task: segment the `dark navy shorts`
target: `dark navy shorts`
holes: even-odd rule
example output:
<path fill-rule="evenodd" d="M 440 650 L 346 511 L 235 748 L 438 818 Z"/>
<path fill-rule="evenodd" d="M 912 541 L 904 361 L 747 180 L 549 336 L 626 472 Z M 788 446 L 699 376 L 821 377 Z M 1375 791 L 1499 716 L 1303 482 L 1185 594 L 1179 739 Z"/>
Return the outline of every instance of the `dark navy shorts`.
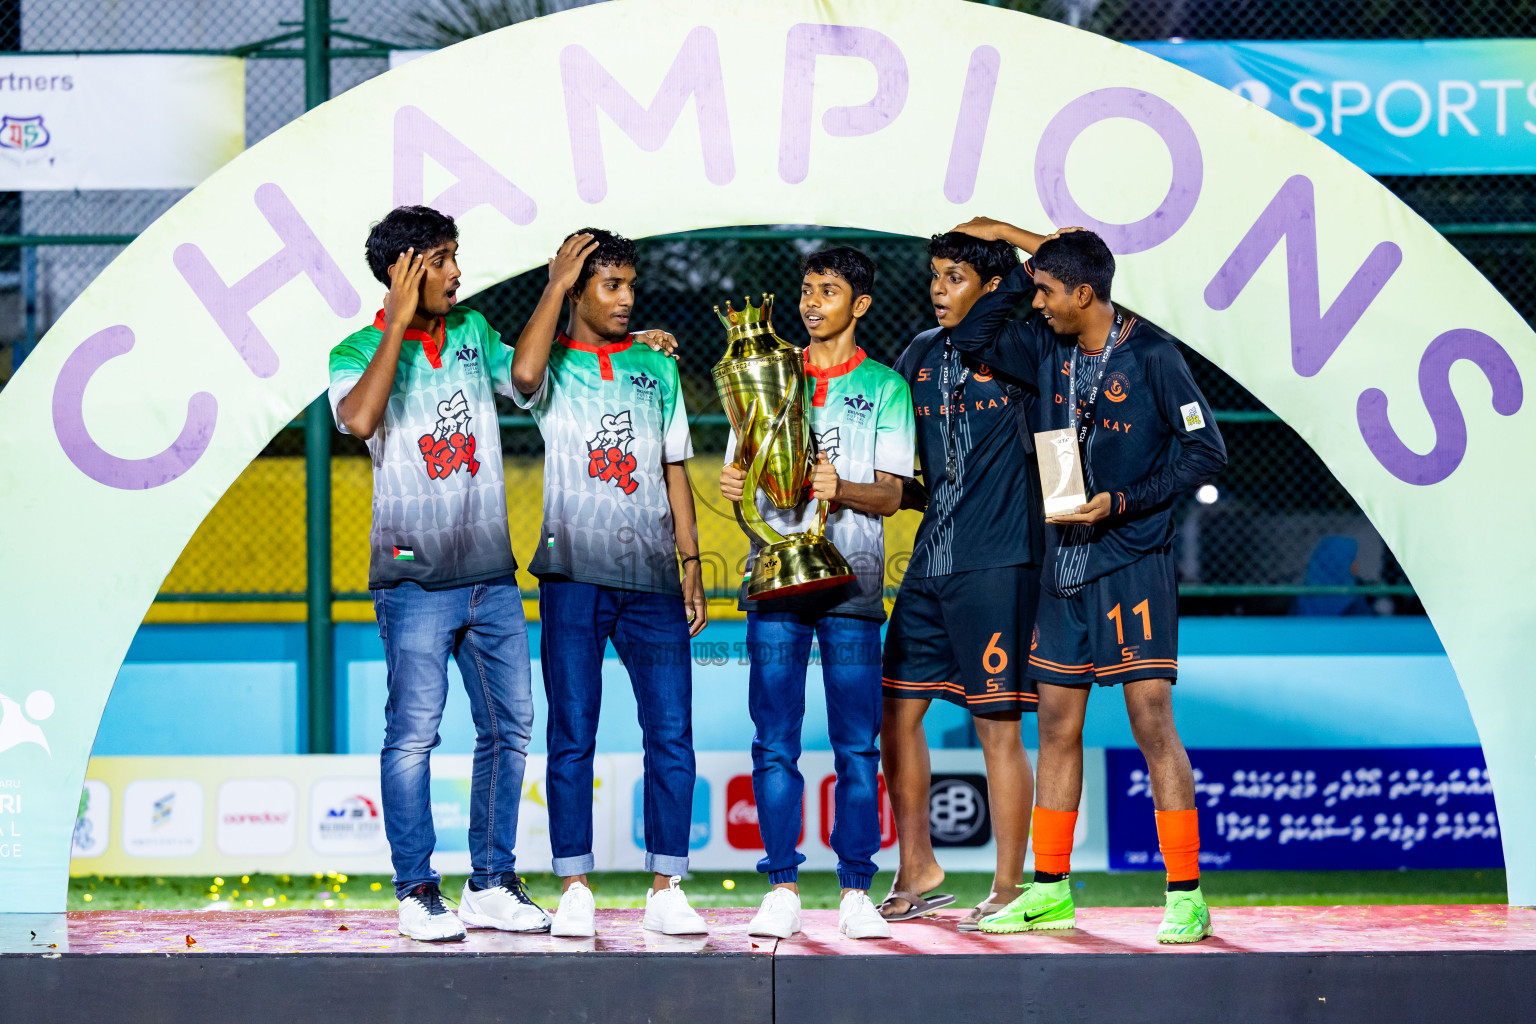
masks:
<path fill-rule="evenodd" d="M 883 694 L 888 697 L 946 700 L 968 709 L 973 715 L 1036 710 L 1038 699 L 1026 676 L 1024 641 L 1029 636 L 1039 592 L 1039 568 L 1032 566 L 1009 566 L 954 573 L 945 576 L 904 579 L 894 604 L 883 655 Z"/>
<path fill-rule="evenodd" d="M 1067 685 L 1113 685 L 1141 679 L 1177 677 L 1178 596 L 1172 553 L 1155 553 L 1089 583 L 1069 597 L 1041 592 L 1029 660 L 1028 678 L 1033 681 Z"/>

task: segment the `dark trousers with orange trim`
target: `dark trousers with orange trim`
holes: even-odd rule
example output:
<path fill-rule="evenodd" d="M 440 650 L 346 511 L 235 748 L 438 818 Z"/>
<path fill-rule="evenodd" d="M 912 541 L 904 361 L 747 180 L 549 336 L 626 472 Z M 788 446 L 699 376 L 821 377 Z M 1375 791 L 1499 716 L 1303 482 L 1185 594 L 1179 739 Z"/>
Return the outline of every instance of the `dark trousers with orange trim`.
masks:
<path fill-rule="evenodd" d="M 1039 568 L 1032 565 L 1015 565 L 958 572 L 934 577 L 906 577 L 893 607 L 883 658 L 883 692 L 886 697 L 945 700 L 966 708 L 975 715 L 1036 710 L 1038 701 L 1033 685 L 1026 681 L 1025 660 L 1039 593 Z"/>
<path fill-rule="evenodd" d="M 1048 585 L 1040 596 L 1036 618 L 1035 638 L 1029 661 L 1028 678 L 1033 681 L 1067 685 L 1114 685 L 1140 679 L 1177 678 L 1178 600 L 1175 568 L 1171 552 L 1157 552 L 1090 582 L 1069 596 L 1053 593 Z"/>

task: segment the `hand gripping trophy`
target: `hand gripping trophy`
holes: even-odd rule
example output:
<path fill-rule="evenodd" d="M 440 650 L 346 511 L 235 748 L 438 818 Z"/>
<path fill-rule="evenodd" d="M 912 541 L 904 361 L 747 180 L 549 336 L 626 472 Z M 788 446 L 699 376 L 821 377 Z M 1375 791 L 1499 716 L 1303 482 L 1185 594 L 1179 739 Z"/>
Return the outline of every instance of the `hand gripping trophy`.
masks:
<path fill-rule="evenodd" d="M 771 323 L 772 295 L 765 295 L 762 307 L 754 307 L 747 298 L 744 310 L 734 311 L 728 301 L 725 315 L 714 309 L 728 333 L 726 353 L 712 371 L 716 387 L 736 436 L 736 461 L 744 470 L 743 501 L 736 503 L 741 521 L 763 544 L 747 580 L 747 600 L 786 596 L 843 584 L 854 580 L 853 570 L 824 534 L 829 502 L 820 501 L 813 527 L 803 532 L 783 537 L 765 519 L 756 505 L 759 488 L 778 509 L 792 509 L 802 503 L 815 459 L 811 441 L 810 419 L 805 406 L 805 374 L 802 350 L 777 337 Z"/>

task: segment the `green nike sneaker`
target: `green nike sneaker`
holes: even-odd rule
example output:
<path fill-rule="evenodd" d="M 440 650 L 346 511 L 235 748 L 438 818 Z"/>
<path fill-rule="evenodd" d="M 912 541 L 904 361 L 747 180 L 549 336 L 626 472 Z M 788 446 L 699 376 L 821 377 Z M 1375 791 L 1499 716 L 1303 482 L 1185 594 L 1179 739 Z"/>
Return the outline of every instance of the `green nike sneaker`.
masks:
<path fill-rule="evenodd" d="M 1166 893 L 1166 905 L 1165 914 L 1156 936 L 1158 943 L 1191 943 L 1199 941 L 1213 934 L 1213 930 L 1209 910 L 1201 890 L 1197 888 L 1191 891 L 1171 891 Z"/>
<path fill-rule="evenodd" d="M 1021 895 L 1000 911 L 983 918 L 978 925 L 981 932 L 992 934 L 1016 933 L 1033 930 L 1067 929 L 1075 927 L 1075 911 L 1069 880 L 1049 883 L 1031 883 L 1025 886 Z"/>

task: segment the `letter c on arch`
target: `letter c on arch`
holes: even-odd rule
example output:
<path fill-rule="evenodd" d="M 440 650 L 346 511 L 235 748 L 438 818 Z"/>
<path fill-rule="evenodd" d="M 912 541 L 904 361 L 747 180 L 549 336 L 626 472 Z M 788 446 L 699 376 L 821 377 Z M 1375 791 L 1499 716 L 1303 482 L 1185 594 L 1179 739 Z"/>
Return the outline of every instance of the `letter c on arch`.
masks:
<path fill-rule="evenodd" d="M 217 417 L 217 401 L 211 393 L 199 391 L 189 398 L 186 419 L 176 439 L 159 454 L 140 459 L 128 459 L 112 455 L 99 446 L 89 432 L 83 416 L 83 395 L 93 376 L 106 362 L 130 351 L 136 342 L 132 330 L 122 324 L 102 329 L 85 340 L 66 358 L 54 386 L 52 405 L 53 426 L 63 452 L 82 473 L 105 486 L 126 490 L 148 489 L 164 485 L 181 476 L 199 460 L 208 447 Z"/>

